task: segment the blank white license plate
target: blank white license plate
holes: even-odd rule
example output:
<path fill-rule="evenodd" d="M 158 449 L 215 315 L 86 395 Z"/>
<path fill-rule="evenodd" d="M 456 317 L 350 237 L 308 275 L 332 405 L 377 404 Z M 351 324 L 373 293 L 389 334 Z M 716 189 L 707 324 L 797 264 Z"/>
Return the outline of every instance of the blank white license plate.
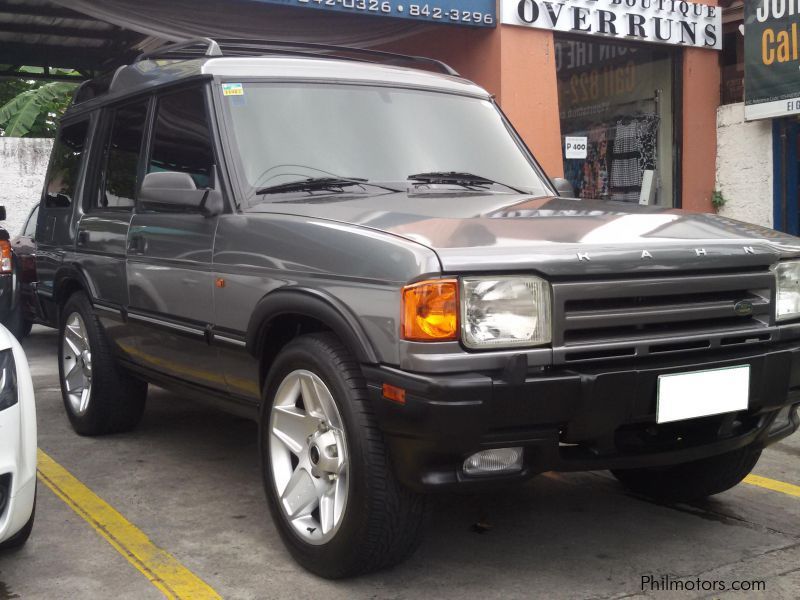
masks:
<path fill-rule="evenodd" d="M 738 366 L 679 374 L 662 375 L 658 377 L 657 404 L 657 423 L 665 423 L 744 410 L 748 408 L 749 397 L 750 365 Z"/>

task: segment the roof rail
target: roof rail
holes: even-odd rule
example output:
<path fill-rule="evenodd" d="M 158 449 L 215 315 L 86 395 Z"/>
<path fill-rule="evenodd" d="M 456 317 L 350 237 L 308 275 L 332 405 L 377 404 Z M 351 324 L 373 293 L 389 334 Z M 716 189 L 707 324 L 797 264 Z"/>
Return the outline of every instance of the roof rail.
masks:
<path fill-rule="evenodd" d="M 266 40 L 235 38 L 220 39 L 199 38 L 168 45 L 154 51 L 139 55 L 134 62 L 156 59 L 174 59 L 183 60 L 203 57 L 284 55 L 323 58 L 331 58 L 369 62 L 400 63 L 415 63 L 434 68 L 447 75 L 459 76 L 458 72 L 444 62 L 432 58 L 400 54 L 383 51 L 325 44 L 276 40 Z"/>
<path fill-rule="evenodd" d="M 182 42 L 170 44 L 149 52 L 140 54 L 134 59 L 134 63 L 157 58 L 171 58 L 173 54 L 179 54 L 184 51 L 196 58 L 196 52 L 192 52 L 191 49 L 201 45 L 205 47 L 201 54 L 205 56 L 222 56 L 222 52 L 217 42 L 209 38 L 197 38 Z"/>

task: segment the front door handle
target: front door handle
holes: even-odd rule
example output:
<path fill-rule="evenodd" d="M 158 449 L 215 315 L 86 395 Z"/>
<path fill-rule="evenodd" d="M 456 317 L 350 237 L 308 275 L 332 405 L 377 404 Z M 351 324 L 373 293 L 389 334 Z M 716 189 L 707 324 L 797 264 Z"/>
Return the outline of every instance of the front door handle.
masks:
<path fill-rule="evenodd" d="M 143 235 L 132 235 L 129 240 L 128 250 L 136 254 L 144 254 L 147 246 L 146 239 Z"/>
<path fill-rule="evenodd" d="M 90 239 L 88 231 L 83 230 L 78 232 L 77 237 L 77 246 L 85 246 L 89 243 Z"/>

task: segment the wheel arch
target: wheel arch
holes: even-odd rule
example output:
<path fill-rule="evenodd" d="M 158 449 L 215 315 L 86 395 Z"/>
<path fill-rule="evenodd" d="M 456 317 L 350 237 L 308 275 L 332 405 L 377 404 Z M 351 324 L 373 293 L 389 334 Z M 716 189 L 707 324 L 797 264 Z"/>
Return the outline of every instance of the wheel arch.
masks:
<path fill-rule="evenodd" d="M 247 351 L 261 362 L 260 379 L 262 383 L 272 360 L 283 346 L 299 334 L 324 330 L 332 331 L 352 353 L 360 363 L 377 364 L 379 361 L 372 345 L 355 316 L 337 300 L 324 292 L 307 288 L 280 289 L 267 295 L 258 302 L 250 318 L 245 340 Z M 268 338 L 270 332 L 274 332 L 275 338 Z M 267 343 L 274 339 L 276 344 Z"/>
<path fill-rule="evenodd" d="M 54 279 L 53 292 L 53 298 L 57 306 L 61 306 L 71 295 L 77 291 L 84 291 L 89 294 L 90 298 L 94 297 L 93 291 L 88 279 L 80 268 L 74 265 L 67 265 L 62 267 L 57 271 Z"/>

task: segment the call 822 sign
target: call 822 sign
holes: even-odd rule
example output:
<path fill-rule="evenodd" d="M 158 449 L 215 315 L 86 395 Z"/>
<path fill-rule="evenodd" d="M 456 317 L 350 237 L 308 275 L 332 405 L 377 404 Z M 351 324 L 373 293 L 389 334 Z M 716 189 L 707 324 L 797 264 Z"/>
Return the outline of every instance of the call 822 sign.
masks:
<path fill-rule="evenodd" d="M 440 23 L 479 27 L 496 27 L 496 0 L 256 0 L 263 3 L 294 7 L 300 7 L 347 13 L 399 18 Z"/>

